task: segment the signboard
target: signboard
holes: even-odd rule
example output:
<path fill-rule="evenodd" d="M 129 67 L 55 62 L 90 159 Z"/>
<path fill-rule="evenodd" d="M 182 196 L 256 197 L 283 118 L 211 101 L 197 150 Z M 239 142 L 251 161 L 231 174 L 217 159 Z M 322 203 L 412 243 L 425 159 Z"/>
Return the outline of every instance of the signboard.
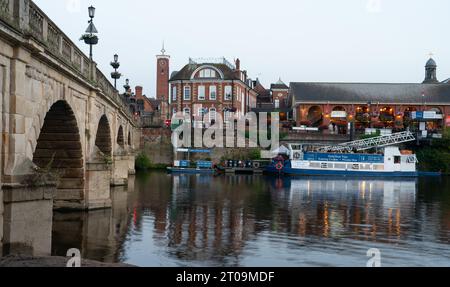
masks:
<path fill-rule="evenodd" d="M 415 119 L 423 119 L 424 117 L 424 113 L 420 111 L 416 111 L 418 112 L 412 112 L 412 118 Z"/>
<path fill-rule="evenodd" d="M 370 154 L 335 154 L 313 153 L 305 153 L 304 160 L 309 161 L 335 162 L 363 163 L 384 163 L 384 155 Z"/>
<path fill-rule="evenodd" d="M 347 117 L 347 113 L 344 111 L 333 111 L 331 114 L 331 118 L 345 118 Z"/>
<path fill-rule="evenodd" d="M 412 118 L 415 119 L 422 120 L 420 119 L 427 120 L 441 120 L 443 119 L 443 115 L 441 114 L 439 114 L 435 111 L 418 111 L 416 112 L 412 112 Z"/>

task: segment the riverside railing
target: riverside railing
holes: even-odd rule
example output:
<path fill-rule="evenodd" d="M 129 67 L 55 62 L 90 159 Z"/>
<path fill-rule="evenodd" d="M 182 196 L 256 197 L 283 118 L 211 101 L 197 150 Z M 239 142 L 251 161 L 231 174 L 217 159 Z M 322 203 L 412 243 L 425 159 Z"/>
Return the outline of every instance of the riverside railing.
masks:
<path fill-rule="evenodd" d="M 96 63 L 92 61 L 73 43 L 40 8 L 32 0 L 0 0 L 0 21 L 22 34 L 25 38 L 30 37 L 42 45 L 47 52 L 56 58 L 77 75 L 98 88 L 109 98 L 121 108 L 132 120 L 137 121 L 131 113 L 130 109 L 124 100 L 102 72 L 96 67 Z"/>

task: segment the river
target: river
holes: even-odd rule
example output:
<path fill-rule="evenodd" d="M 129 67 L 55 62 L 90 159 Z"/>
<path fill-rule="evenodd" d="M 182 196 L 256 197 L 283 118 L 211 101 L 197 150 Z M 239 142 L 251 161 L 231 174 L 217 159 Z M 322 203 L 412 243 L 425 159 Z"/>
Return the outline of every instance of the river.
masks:
<path fill-rule="evenodd" d="M 18 252 L 28 252 L 36 256 L 49 255 L 65 256 L 68 249 L 78 247 L 83 258 L 107 262 L 122 262 L 140 266 L 320 266 L 346 266 L 365 267 L 368 260 L 367 251 L 372 248 L 380 249 L 382 266 L 450 266 L 450 178 L 432 178 L 388 180 L 337 178 L 281 178 L 245 175 L 230 176 L 180 175 L 174 176 L 156 172 L 130 178 L 128 187 L 112 188 L 113 208 L 105 210 L 66 213 L 52 212 L 48 202 L 10 203 L 0 208 L 0 229 L 3 233 L 2 255 Z"/>

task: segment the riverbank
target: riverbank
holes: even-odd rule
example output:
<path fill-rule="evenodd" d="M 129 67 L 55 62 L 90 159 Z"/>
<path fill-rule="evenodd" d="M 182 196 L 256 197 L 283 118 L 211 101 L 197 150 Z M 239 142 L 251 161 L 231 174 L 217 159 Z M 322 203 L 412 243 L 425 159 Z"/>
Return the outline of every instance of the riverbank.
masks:
<path fill-rule="evenodd" d="M 28 256 L 17 255 L 13 256 L 0 257 L 0 267 L 66 267 L 69 258 L 65 257 L 34 257 Z M 107 267 L 111 268 L 128 267 L 134 267 L 136 266 L 120 263 L 103 263 L 98 261 L 81 259 L 81 267 L 91 268 L 96 267 Z"/>
<path fill-rule="evenodd" d="M 415 151 L 419 162 L 418 167 L 421 171 L 439 172 L 439 171 L 446 175 L 450 175 L 450 129 L 447 129 L 444 134 L 442 139 L 437 139 L 433 141 L 426 145 L 415 148 Z"/>

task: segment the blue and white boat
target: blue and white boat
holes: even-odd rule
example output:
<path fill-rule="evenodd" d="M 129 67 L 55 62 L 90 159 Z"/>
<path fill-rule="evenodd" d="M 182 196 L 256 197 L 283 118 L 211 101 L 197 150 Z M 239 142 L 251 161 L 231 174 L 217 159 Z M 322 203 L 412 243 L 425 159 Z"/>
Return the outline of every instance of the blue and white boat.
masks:
<path fill-rule="evenodd" d="M 415 140 L 415 137 L 409 132 L 404 132 L 391 135 L 377 137 L 370 139 L 351 142 L 333 146 L 315 146 L 300 144 L 288 144 L 289 153 L 285 156 L 278 156 L 266 170 L 266 172 L 274 174 L 298 175 L 311 176 L 344 176 L 367 177 L 417 177 L 422 175 L 433 176 L 437 176 L 441 173 L 422 173 L 417 171 L 417 158 L 411 151 L 401 151 L 398 145 L 407 142 Z M 369 150 L 376 152 L 369 153 Z"/>

